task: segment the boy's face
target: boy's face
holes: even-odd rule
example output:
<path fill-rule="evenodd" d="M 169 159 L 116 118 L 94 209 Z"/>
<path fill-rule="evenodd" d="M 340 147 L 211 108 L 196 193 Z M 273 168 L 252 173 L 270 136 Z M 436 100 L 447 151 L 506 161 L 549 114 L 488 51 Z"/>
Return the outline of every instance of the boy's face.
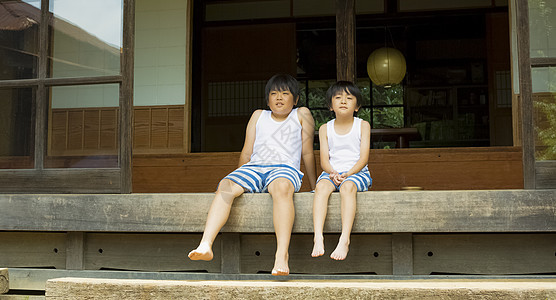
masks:
<path fill-rule="evenodd" d="M 274 114 L 279 116 L 288 115 L 292 111 L 293 107 L 297 102 L 297 99 L 293 100 L 293 94 L 288 90 L 279 91 L 275 90 L 271 90 L 269 94 L 268 106 Z"/>
<path fill-rule="evenodd" d="M 345 91 L 340 92 L 342 93 L 338 93 L 332 97 L 332 106 L 331 111 L 334 111 L 336 115 L 348 115 L 353 116 L 354 112 L 358 111 L 359 107 L 357 104 L 357 100 L 355 96 L 350 94 Z"/>

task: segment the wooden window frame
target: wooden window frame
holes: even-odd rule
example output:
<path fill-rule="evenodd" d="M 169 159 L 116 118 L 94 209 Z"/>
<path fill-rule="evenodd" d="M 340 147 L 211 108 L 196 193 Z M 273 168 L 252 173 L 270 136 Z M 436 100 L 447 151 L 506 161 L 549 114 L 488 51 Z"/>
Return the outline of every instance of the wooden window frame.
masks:
<path fill-rule="evenodd" d="M 534 115 L 532 81 L 532 68 L 545 67 L 556 67 L 556 58 L 531 58 L 530 53 L 529 8 L 527 0 L 516 0 L 510 4 L 515 4 L 517 32 L 517 42 L 519 73 L 519 83 L 521 99 L 521 123 L 523 155 L 523 167 L 524 189 L 533 189 L 556 188 L 556 161 L 535 161 Z"/>
<path fill-rule="evenodd" d="M 135 0 L 123 0 L 123 30 L 122 51 L 120 57 L 120 75 L 92 77 L 68 78 L 48 78 L 47 70 L 48 66 L 49 22 L 50 17 L 49 8 L 50 0 L 41 0 L 41 21 L 39 25 L 39 46 L 38 75 L 36 79 L 8 80 L 0 81 L 0 88 L 13 88 L 30 87 L 35 88 L 36 92 L 34 113 L 35 119 L 34 150 L 34 169 L 0 169 L 0 192 L 25 193 L 33 192 L 50 193 L 131 193 L 132 187 L 132 119 L 134 59 L 135 5 Z M 117 168 L 98 168 L 86 169 L 82 168 L 54 169 L 48 169 L 44 167 L 48 132 L 48 88 L 56 86 L 70 86 L 96 84 L 106 84 L 115 83 L 120 84 L 119 93 L 119 163 Z"/>

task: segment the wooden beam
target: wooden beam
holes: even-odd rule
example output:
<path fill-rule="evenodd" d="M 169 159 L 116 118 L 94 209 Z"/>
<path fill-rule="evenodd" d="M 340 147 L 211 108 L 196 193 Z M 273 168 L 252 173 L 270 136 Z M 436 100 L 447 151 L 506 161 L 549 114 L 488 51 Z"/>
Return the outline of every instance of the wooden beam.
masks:
<path fill-rule="evenodd" d="M 241 259 L 240 261 L 241 252 L 240 233 L 221 233 L 221 269 L 222 273 L 227 274 L 237 274 L 241 273 Z"/>
<path fill-rule="evenodd" d="M 535 159 L 534 154 L 535 150 L 534 139 L 533 109 L 532 90 L 531 64 L 530 55 L 529 19 L 528 8 L 528 0 L 516 0 L 517 36 L 520 89 L 522 131 L 523 165 L 524 189 L 535 189 Z"/>
<path fill-rule="evenodd" d="M 413 234 L 409 233 L 392 233 L 392 260 L 393 264 L 392 267 L 392 271 L 393 275 L 413 275 Z"/>
<path fill-rule="evenodd" d="M 556 161 L 538 161 L 535 163 L 536 177 L 536 188 L 543 189 L 554 189 L 556 186 Z"/>
<path fill-rule="evenodd" d="M 336 0 L 336 56 L 337 80 L 346 80 L 355 82 L 357 77 L 356 66 L 356 33 L 355 4 L 355 0 Z"/>
<path fill-rule="evenodd" d="M 543 58 L 531 58 L 531 65 L 534 67 L 556 67 L 556 59 L 555 57 L 549 58 L 541 57 Z"/>
<path fill-rule="evenodd" d="M 402 191 L 357 193 L 357 210 L 353 229 L 353 233 L 380 233 L 451 232 L 455 233 L 484 232 L 556 232 L 556 220 L 553 215 L 556 204 L 556 190 L 484 190 L 480 191 Z M 208 210 L 215 194 L 138 194 L 124 195 L 104 194 L 34 195 L 0 194 L 0 209 L 3 213 L 0 219 L 0 230 L 32 231 L 139 232 L 178 232 L 197 233 L 203 231 Z M 221 232 L 260 233 L 273 233 L 272 200 L 269 194 L 245 194 L 235 200 L 228 220 Z M 313 233 L 312 214 L 313 193 L 295 193 L 294 198 L 296 216 L 293 233 Z M 330 197 L 325 233 L 339 233 L 341 228 L 340 199 L 338 192 Z M 82 176 L 79 180 L 90 180 Z"/>
<path fill-rule="evenodd" d="M 120 169 L 78 169 L 69 168 L 65 169 L 22 170 L 0 170 L 0 193 L 27 193 L 31 188 L 34 192 L 43 193 L 119 193 L 120 189 Z"/>
<path fill-rule="evenodd" d="M 133 103 L 134 62 L 135 19 L 135 0 L 124 0 L 123 15 L 123 46 L 121 58 L 121 72 L 123 79 L 120 88 L 120 131 L 119 135 L 120 163 L 119 165 L 121 173 L 120 183 L 121 193 L 132 193 L 132 149 L 133 127 L 133 117 L 132 113 Z"/>
<path fill-rule="evenodd" d="M 85 232 L 68 232 L 66 236 L 66 269 L 71 270 L 82 270 L 84 266 L 84 248 Z"/>

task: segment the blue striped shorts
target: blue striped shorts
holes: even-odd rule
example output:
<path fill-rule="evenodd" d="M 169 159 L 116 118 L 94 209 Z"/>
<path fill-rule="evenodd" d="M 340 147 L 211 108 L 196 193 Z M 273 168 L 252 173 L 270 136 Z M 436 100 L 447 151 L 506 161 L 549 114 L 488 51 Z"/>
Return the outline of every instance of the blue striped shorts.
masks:
<path fill-rule="evenodd" d="M 268 185 L 274 180 L 278 178 L 285 178 L 291 181 L 296 192 L 298 192 L 301 186 L 303 174 L 302 172 L 288 165 L 283 164 L 273 165 L 247 165 L 247 164 L 240 167 L 225 177 L 224 179 L 228 179 L 236 183 L 242 187 L 247 191 L 251 193 L 261 193 L 268 192 Z"/>
<path fill-rule="evenodd" d="M 317 184 L 320 180 L 325 179 L 329 180 L 335 187 L 338 192 L 342 184 L 348 181 L 354 182 L 357 187 L 357 191 L 360 192 L 368 191 L 369 188 L 372 184 L 372 179 L 369 171 L 367 167 L 364 167 L 361 171 L 355 174 L 348 177 L 338 187 L 329 177 L 330 173 L 322 172 L 320 176 L 317 178 Z M 340 173 L 342 174 L 346 172 Z"/>

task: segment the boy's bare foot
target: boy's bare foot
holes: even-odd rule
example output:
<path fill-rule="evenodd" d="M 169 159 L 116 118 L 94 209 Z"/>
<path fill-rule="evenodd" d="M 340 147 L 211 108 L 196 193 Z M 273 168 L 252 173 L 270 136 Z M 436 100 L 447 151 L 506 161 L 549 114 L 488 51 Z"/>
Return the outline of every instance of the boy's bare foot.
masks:
<path fill-rule="evenodd" d="M 191 251 L 188 255 L 188 257 L 192 260 L 202 260 L 209 261 L 213 259 L 213 253 L 211 247 L 211 246 L 206 243 L 201 243 L 197 248 Z"/>
<path fill-rule="evenodd" d="M 284 257 L 280 257 L 277 255 L 275 259 L 275 263 L 273 268 L 271 274 L 275 276 L 284 276 L 289 275 L 288 258 L 288 256 Z"/>
<path fill-rule="evenodd" d="M 313 257 L 317 257 L 321 256 L 325 253 L 324 246 L 324 242 L 322 237 L 317 238 L 316 236 L 314 239 L 314 245 L 311 256 Z"/>
<path fill-rule="evenodd" d="M 349 242 L 345 242 L 339 241 L 339 242 L 336 248 L 332 253 L 330 256 L 332 259 L 337 260 L 343 260 L 346 258 L 349 251 Z"/>

